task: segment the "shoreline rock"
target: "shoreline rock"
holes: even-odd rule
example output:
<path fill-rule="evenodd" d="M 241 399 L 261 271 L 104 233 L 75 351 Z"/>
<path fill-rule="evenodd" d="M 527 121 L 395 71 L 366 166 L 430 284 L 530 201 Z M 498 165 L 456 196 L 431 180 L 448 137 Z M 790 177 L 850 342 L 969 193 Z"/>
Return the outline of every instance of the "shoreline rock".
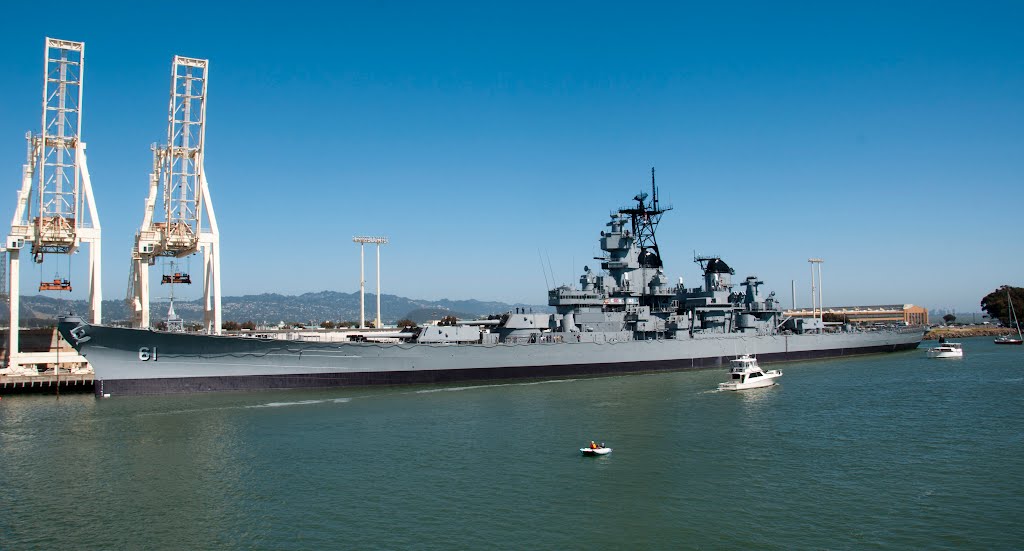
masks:
<path fill-rule="evenodd" d="M 999 336 L 1013 334 L 1017 333 L 1013 329 L 1002 327 L 980 326 L 960 327 L 952 326 L 954 327 L 941 326 L 930 329 L 924 336 L 924 340 L 937 340 L 941 337 L 945 337 L 947 340 L 964 338 L 990 336 Z"/>

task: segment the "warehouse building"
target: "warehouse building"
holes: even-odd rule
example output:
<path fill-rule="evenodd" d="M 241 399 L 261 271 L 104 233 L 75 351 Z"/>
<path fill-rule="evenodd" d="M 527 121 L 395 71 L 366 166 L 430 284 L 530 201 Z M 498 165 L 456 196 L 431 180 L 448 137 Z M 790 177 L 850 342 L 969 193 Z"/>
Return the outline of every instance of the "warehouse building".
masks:
<path fill-rule="evenodd" d="M 851 323 L 864 324 L 871 324 L 880 323 L 887 324 L 928 325 L 928 310 L 923 307 L 910 304 L 900 304 L 896 305 L 854 306 L 827 307 L 819 310 L 808 308 L 784 311 L 785 317 L 802 318 L 817 317 L 820 313 L 827 321 L 835 315 Z"/>

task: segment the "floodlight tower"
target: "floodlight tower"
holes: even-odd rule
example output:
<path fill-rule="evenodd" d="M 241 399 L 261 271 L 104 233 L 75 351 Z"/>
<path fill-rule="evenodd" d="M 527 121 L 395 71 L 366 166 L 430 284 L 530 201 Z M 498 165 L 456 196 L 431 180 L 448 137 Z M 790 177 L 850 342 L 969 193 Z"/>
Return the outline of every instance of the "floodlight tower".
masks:
<path fill-rule="evenodd" d="M 824 261 L 819 258 L 810 258 L 808 261 L 811 267 L 811 287 L 812 309 L 812 317 L 819 317 L 823 320 L 823 307 L 821 289 L 821 265 Z M 817 310 L 815 307 L 815 266 L 817 266 Z"/>
<path fill-rule="evenodd" d="M 203 255 L 204 309 L 204 325 L 208 333 L 219 334 L 221 330 L 221 302 L 219 232 L 204 168 L 204 154 L 208 60 L 175 56 L 172 64 L 167 143 L 159 147 L 153 143 L 153 170 L 150 176 L 143 221 L 135 239 L 127 300 L 133 314 L 133 327 L 150 327 L 149 290 L 149 267 L 160 257 L 182 258 L 200 251 Z M 189 274 L 176 274 L 169 278 L 165 276 L 162 283 L 192 283 Z M 161 188 L 162 210 L 156 216 L 158 192 Z"/>
<path fill-rule="evenodd" d="M 28 153 L 10 233 L 5 244 L 9 258 L 10 311 L 9 356 L 8 368 L 17 369 L 20 289 L 20 252 L 28 244 L 33 260 L 41 264 L 45 254 L 74 254 L 82 242 L 89 243 L 89 317 L 93 323 L 101 323 L 101 228 L 87 166 L 86 145 L 81 139 L 81 128 L 84 64 L 84 43 L 46 37 L 44 52 L 44 77 L 41 134 L 27 133 Z M 70 279 L 40 284 L 40 290 L 71 290 Z"/>
<path fill-rule="evenodd" d="M 375 321 L 375 328 L 381 328 L 380 267 L 380 246 L 389 242 L 388 237 L 378 237 L 358 236 L 353 238 L 354 242 L 360 243 L 360 253 L 361 257 L 360 272 L 360 328 L 365 328 L 365 316 L 364 295 L 365 289 L 364 266 L 364 247 L 366 243 L 372 243 L 377 245 L 377 292 L 376 296 L 377 304 L 377 313 Z"/>

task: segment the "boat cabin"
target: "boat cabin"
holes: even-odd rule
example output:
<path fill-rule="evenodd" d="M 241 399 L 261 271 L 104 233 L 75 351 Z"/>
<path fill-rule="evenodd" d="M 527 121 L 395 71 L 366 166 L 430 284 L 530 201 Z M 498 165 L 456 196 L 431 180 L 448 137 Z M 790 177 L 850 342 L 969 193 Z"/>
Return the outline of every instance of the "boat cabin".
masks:
<path fill-rule="evenodd" d="M 745 355 L 730 361 L 730 379 L 744 384 L 748 379 L 752 380 L 758 377 L 765 376 L 757 363 L 756 359 L 748 355 Z"/>
<path fill-rule="evenodd" d="M 762 371 L 758 370 L 747 372 L 743 369 L 734 368 L 730 374 L 732 380 L 742 383 L 748 382 L 748 379 L 752 381 L 765 375 Z"/>
<path fill-rule="evenodd" d="M 756 359 L 748 355 L 745 355 L 730 361 L 730 373 L 740 373 L 750 369 L 757 369 L 758 365 Z"/>

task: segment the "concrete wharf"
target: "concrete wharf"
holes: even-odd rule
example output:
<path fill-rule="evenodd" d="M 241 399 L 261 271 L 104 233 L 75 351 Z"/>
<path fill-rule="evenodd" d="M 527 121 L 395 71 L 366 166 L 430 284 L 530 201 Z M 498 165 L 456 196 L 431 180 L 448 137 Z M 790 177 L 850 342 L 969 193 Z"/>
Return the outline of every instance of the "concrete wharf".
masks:
<path fill-rule="evenodd" d="M 47 394 L 89 392 L 93 390 L 94 376 L 84 357 L 80 356 L 66 341 L 58 338 L 56 330 L 52 328 L 24 329 L 20 330 L 19 360 L 24 369 L 9 373 L 0 374 L 0 395 L 39 393 Z M 6 349 L 8 329 L 1 329 L 0 334 L 0 356 L 6 360 L 9 356 Z"/>
<path fill-rule="evenodd" d="M 77 393 L 92 392 L 94 387 L 94 375 L 90 373 L 74 374 L 64 373 L 58 374 L 49 373 L 36 375 L 6 375 L 0 376 L 0 395 L 35 393 L 56 394 L 58 390 L 62 393 Z"/>

